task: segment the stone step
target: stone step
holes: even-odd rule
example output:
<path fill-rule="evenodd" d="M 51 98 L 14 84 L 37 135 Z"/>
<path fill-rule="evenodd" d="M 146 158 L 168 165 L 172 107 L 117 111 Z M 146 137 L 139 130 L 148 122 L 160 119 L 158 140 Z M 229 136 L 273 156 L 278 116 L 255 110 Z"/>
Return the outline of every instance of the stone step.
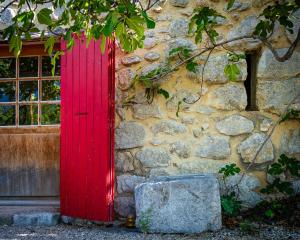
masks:
<path fill-rule="evenodd" d="M 60 219 L 59 207 L 49 206 L 11 206 L 5 205 L 7 206 L 0 206 L 0 225 L 13 225 L 11 224 L 20 225 L 54 225 L 58 223 Z"/>
<path fill-rule="evenodd" d="M 16 225 L 38 225 L 51 226 L 56 225 L 58 224 L 60 219 L 60 214 L 58 213 L 44 212 L 40 212 L 38 213 L 22 213 L 13 215 L 13 224 Z"/>

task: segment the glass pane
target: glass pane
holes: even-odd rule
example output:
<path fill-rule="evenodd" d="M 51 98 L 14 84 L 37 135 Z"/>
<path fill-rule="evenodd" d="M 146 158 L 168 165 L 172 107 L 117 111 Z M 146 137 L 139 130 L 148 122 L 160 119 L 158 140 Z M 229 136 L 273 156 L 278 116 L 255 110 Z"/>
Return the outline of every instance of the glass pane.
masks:
<path fill-rule="evenodd" d="M 15 78 L 16 76 L 16 59 L 14 58 L 0 58 L 0 78 Z"/>
<path fill-rule="evenodd" d="M 20 105 L 19 108 L 19 125 L 37 125 L 38 123 L 38 108 L 37 104 L 33 105 Z"/>
<path fill-rule="evenodd" d="M 60 100 L 60 81 L 58 80 L 46 80 L 42 81 L 42 100 L 45 101 L 56 100 Z"/>
<path fill-rule="evenodd" d="M 0 126 L 8 126 L 15 125 L 15 106 L 0 106 Z"/>
<path fill-rule="evenodd" d="M 60 105 L 58 104 L 43 104 L 42 106 L 42 110 L 41 123 L 44 125 L 59 124 L 60 122 Z"/>
<path fill-rule="evenodd" d="M 42 76 L 52 76 L 52 69 L 51 58 L 48 56 L 43 56 L 42 59 Z M 56 76 L 60 76 L 60 59 L 56 59 L 56 62 L 54 75 Z"/>
<path fill-rule="evenodd" d="M 15 100 L 15 81 L 11 82 L 0 82 L 0 102 L 14 102 Z"/>
<path fill-rule="evenodd" d="M 37 77 L 38 75 L 38 57 L 20 57 L 19 64 L 19 77 Z"/>
<path fill-rule="evenodd" d="M 38 81 L 20 81 L 19 84 L 19 101 L 37 101 L 38 99 Z"/>

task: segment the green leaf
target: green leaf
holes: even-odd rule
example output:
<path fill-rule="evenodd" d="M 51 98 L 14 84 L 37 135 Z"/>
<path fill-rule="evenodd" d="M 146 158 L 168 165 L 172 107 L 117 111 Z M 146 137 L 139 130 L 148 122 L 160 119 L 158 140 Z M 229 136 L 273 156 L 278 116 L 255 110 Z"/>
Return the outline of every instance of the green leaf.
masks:
<path fill-rule="evenodd" d="M 193 61 L 189 61 L 186 65 L 186 69 L 191 72 L 196 73 L 197 71 L 196 67 L 199 65 L 197 63 Z"/>
<path fill-rule="evenodd" d="M 280 123 L 281 123 L 288 120 L 293 119 L 299 118 L 300 114 L 300 110 L 293 109 L 289 109 L 284 116 L 283 115 L 280 121 Z"/>
<path fill-rule="evenodd" d="M 53 51 L 54 43 L 55 45 L 55 40 L 54 36 L 50 36 L 47 40 L 44 45 L 45 47 L 45 51 L 47 51 L 48 55 L 51 55 Z"/>
<path fill-rule="evenodd" d="M 56 61 L 56 60 L 60 58 L 60 56 L 64 55 L 64 52 L 62 51 L 57 51 L 51 59 L 52 68 L 51 72 L 53 77 L 55 73 Z"/>
<path fill-rule="evenodd" d="M 13 51 L 15 57 L 18 57 L 21 51 L 22 47 L 22 41 L 20 37 L 21 36 L 16 35 L 12 35 L 10 38 L 9 43 L 9 50 L 10 52 Z"/>
<path fill-rule="evenodd" d="M 105 51 L 106 41 L 106 36 L 102 35 L 102 37 L 100 45 L 101 52 L 103 55 Z"/>
<path fill-rule="evenodd" d="M 152 29 L 154 29 L 156 24 L 155 25 L 155 21 L 151 18 L 149 17 L 145 11 L 142 11 L 142 15 L 146 21 L 147 28 Z"/>
<path fill-rule="evenodd" d="M 267 209 L 269 210 L 265 211 L 265 216 L 267 216 L 269 218 L 273 218 L 275 215 L 274 211 L 271 209 Z"/>
<path fill-rule="evenodd" d="M 164 96 L 166 100 L 167 99 L 169 98 L 169 92 L 164 89 L 160 88 L 157 90 L 157 94 L 160 94 Z"/>
<path fill-rule="evenodd" d="M 234 164 L 230 164 L 226 165 L 219 170 L 219 174 L 220 173 L 224 175 L 224 178 L 231 176 L 235 176 L 233 175 L 240 173 L 241 169 L 238 167 L 237 166 L 237 165 L 233 163 Z"/>
<path fill-rule="evenodd" d="M 221 196 L 221 204 L 222 210 L 223 210 L 225 215 L 231 216 L 235 216 L 240 212 L 241 208 L 241 203 L 237 198 L 234 192 L 231 192 L 230 194 L 223 196 Z"/>
<path fill-rule="evenodd" d="M 218 35 L 217 31 L 213 28 L 217 26 L 217 23 L 216 18 L 219 17 L 225 18 L 221 15 L 215 10 L 211 8 L 207 7 L 203 7 L 201 8 L 197 8 L 194 12 L 194 14 L 191 19 L 189 26 L 189 33 L 194 33 L 195 31 L 195 42 L 198 43 L 202 42 L 203 36 L 204 32 L 205 33 L 209 36 L 210 40 L 214 43 L 215 42 Z"/>
<path fill-rule="evenodd" d="M 227 10 L 228 10 L 233 7 L 233 6 L 235 2 L 235 0 L 229 0 L 229 1 L 227 5 Z"/>
<path fill-rule="evenodd" d="M 25 32 L 25 37 L 27 41 L 30 40 L 31 40 L 31 36 L 29 32 Z"/>
<path fill-rule="evenodd" d="M 270 168 L 269 167 L 268 173 L 273 176 L 279 175 L 284 172 L 284 169 L 281 164 L 277 163 L 273 163 Z"/>
<path fill-rule="evenodd" d="M 241 58 L 242 59 L 246 59 L 246 55 L 244 54 L 240 54 L 233 52 L 231 53 L 229 53 L 228 56 L 228 60 L 232 62 L 239 62 Z"/>
<path fill-rule="evenodd" d="M 182 101 L 179 101 L 177 105 L 176 117 L 179 117 L 180 105 L 181 107 Z"/>
<path fill-rule="evenodd" d="M 45 8 L 41 9 L 38 13 L 37 16 L 39 23 L 44 24 L 50 26 L 52 24 L 52 20 L 50 15 L 52 14 L 52 10 L 51 10 L 47 8 Z"/>
<path fill-rule="evenodd" d="M 116 26 L 116 28 L 115 33 L 117 38 L 122 38 L 123 34 L 126 34 L 125 29 L 124 23 L 122 22 L 120 23 Z"/>
<path fill-rule="evenodd" d="M 113 32 L 115 27 L 118 23 L 118 14 L 117 12 L 113 12 L 111 13 L 107 16 L 105 25 L 103 29 L 103 34 L 107 37 L 109 37 Z"/>
<path fill-rule="evenodd" d="M 230 81 L 236 81 L 240 73 L 240 69 L 238 68 L 237 64 L 236 64 L 232 63 L 234 64 L 229 64 L 225 66 L 224 71 L 225 74 Z"/>
<path fill-rule="evenodd" d="M 126 22 L 129 27 L 137 33 L 137 35 L 141 37 L 144 36 L 144 28 L 135 21 L 135 19 L 126 18 Z"/>
<path fill-rule="evenodd" d="M 70 38 L 67 43 L 67 49 L 69 50 L 73 47 L 75 43 L 74 38 Z"/>

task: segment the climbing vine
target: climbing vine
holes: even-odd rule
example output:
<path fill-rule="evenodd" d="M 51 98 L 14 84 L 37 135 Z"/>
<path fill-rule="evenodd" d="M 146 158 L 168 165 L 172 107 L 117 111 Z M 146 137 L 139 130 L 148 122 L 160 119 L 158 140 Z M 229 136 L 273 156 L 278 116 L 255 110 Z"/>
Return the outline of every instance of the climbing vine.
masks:
<path fill-rule="evenodd" d="M 242 207 L 242 203 L 239 199 L 240 189 L 239 191 L 239 186 L 245 176 L 245 174 L 251 167 L 255 162 L 258 155 L 264 146 L 271 137 L 274 132 L 275 128 L 280 124 L 288 120 L 293 119 L 295 115 L 290 112 L 297 113 L 299 112 L 295 110 L 289 108 L 299 96 L 300 98 L 300 94 L 293 98 L 287 106 L 283 114 L 274 125 L 263 142 L 256 151 L 248 166 L 234 186 L 227 186 L 227 182 L 228 178 L 235 175 L 240 174 L 241 170 L 236 164 L 232 164 L 226 165 L 219 170 L 223 183 L 225 187 L 225 194 L 221 198 L 221 204 L 224 214 L 230 216 L 235 216 L 240 213 Z M 300 162 L 296 158 L 290 157 L 282 153 L 277 161 L 277 162 L 271 164 L 267 172 L 272 178 L 265 187 L 260 190 L 261 193 L 270 195 L 279 193 L 282 194 L 291 195 L 295 194 L 291 181 L 288 181 L 281 178 L 283 174 L 283 176 L 296 177 L 300 178 Z M 268 217 L 273 217 L 278 207 L 278 204 L 274 204 L 270 204 L 270 207 L 266 210 L 265 215 Z M 261 203 L 265 205 L 265 202 Z M 276 201 L 272 202 L 276 203 Z"/>

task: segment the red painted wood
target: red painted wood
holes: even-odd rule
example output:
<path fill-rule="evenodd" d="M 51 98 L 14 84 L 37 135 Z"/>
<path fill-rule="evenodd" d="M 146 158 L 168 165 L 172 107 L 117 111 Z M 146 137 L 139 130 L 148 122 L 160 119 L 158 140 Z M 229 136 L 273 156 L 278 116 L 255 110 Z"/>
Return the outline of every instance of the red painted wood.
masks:
<path fill-rule="evenodd" d="M 62 215 L 92 220 L 105 221 L 110 221 L 113 219 L 114 173 L 114 165 L 113 161 L 114 157 L 114 58 L 114 41 L 107 42 L 106 52 L 101 55 L 100 48 L 100 41 L 91 41 L 88 47 L 86 47 L 86 39 L 82 37 L 80 39 L 75 37 L 75 44 L 71 52 L 67 50 L 61 61 L 61 162 L 60 166 L 61 212 Z M 62 40 L 61 49 L 66 50 L 66 43 Z"/>

